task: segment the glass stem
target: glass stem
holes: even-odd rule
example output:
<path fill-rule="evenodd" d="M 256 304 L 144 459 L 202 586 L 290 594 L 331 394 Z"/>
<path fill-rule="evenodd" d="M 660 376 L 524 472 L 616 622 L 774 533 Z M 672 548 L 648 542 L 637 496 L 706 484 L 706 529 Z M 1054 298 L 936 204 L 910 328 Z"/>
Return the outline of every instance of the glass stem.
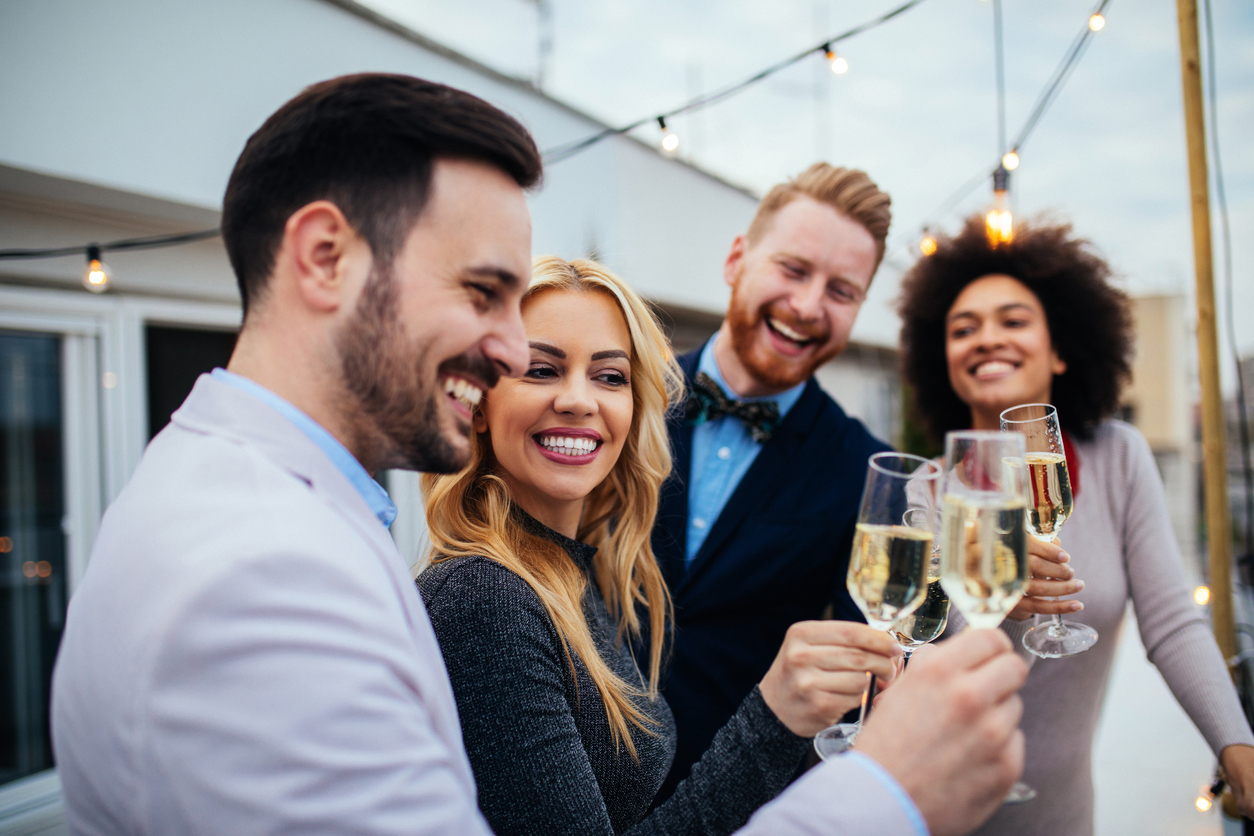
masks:
<path fill-rule="evenodd" d="M 866 675 L 867 682 L 862 695 L 859 717 L 856 726 L 856 733 L 861 731 L 867 710 L 868 703 L 874 683 L 874 678 L 871 672 L 867 670 Z"/>
<path fill-rule="evenodd" d="M 1068 631 L 1063 622 L 1061 614 L 1053 614 L 1050 618 L 1050 623 L 1048 628 L 1048 632 L 1051 637 L 1058 638 L 1067 635 Z M 1041 538 L 1044 542 L 1053 543 L 1056 539 L 1057 535 L 1056 533 L 1047 538 Z M 1057 601 L 1061 599 L 1056 595 L 1052 600 Z"/>

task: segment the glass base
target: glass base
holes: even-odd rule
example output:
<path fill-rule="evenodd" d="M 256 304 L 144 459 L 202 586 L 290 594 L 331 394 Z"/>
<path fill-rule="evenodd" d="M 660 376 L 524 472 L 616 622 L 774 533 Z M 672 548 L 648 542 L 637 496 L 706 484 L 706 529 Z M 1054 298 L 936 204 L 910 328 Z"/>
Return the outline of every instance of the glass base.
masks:
<path fill-rule="evenodd" d="M 857 734 L 860 730 L 856 723 L 843 723 L 828 727 L 817 734 L 813 741 L 813 746 L 820 759 L 827 760 L 843 753 L 852 747 Z"/>
<path fill-rule="evenodd" d="M 1063 621 L 1058 625 L 1052 620 L 1035 627 L 1023 636 L 1022 644 L 1028 651 L 1041 658 L 1063 658 L 1080 654 L 1092 648 L 1098 640 L 1098 634 L 1093 628 L 1079 623 Z"/>
<path fill-rule="evenodd" d="M 1012 787 L 1003 801 L 1003 805 L 1015 805 L 1024 803 L 1032 800 L 1037 797 L 1037 790 L 1022 782 L 1017 782 Z"/>

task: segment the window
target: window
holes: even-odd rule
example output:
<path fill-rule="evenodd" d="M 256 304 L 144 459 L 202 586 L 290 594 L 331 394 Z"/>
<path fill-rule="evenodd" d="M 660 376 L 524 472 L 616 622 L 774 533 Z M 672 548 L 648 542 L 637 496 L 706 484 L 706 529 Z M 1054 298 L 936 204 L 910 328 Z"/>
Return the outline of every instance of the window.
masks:
<path fill-rule="evenodd" d="M 169 421 L 171 414 L 180 406 L 192 389 L 198 376 L 217 367 L 226 367 L 237 339 L 234 332 L 148 324 L 145 328 L 147 378 L 148 438 L 155 436 Z"/>
<path fill-rule="evenodd" d="M 64 620 L 67 590 L 61 355 L 60 335 L 0 331 L 0 626 L 0 754 L 0 784 L 50 768 L 53 764 L 48 725 L 49 683 Z"/>

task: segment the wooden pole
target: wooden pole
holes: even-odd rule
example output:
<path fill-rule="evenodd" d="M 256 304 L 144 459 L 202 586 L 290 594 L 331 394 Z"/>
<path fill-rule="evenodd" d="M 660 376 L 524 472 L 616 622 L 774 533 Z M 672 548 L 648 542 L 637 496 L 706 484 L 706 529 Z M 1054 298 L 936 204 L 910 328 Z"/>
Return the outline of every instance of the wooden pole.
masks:
<path fill-rule="evenodd" d="M 1216 325 L 1204 114 L 1201 79 L 1197 0 L 1177 0 L 1183 92 L 1192 218 L 1192 231 L 1196 278 L 1197 327 L 1200 380 L 1204 478 L 1212 617 L 1216 641 L 1225 659 L 1232 659 L 1237 653 L 1234 623 L 1231 573 L 1232 543 L 1228 494 L 1224 415 L 1220 380 Z"/>

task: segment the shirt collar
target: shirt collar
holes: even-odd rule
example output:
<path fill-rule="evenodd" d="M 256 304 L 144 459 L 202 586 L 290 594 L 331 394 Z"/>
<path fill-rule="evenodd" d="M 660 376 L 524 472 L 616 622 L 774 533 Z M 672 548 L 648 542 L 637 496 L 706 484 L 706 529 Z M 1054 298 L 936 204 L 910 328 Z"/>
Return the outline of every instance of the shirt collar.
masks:
<path fill-rule="evenodd" d="M 781 420 L 801 397 L 805 387 L 805 382 L 778 394 L 752 398 L 738 396 L 726 382 L 718 366 L 714 349 L 715 344 L 722 336 L 721 331 L 708 341 L 701 352 L 697 372 L 705 372 L 722 388 L 729 398 L 745 402 L 774 402 L 778 408 Z"/>
<path fill-rule="evenodd" d="M 330 433 L 302 411 L 270 390 L 252 380 L 222 368 L 215 368 L 211 373 L 212 377 L 250 395 L 271 407 L 281 414 L 313 441 L 350 482 L 385 528 L 390 526 L 397 516 L 397 509 L 384 488 L 374 480 L 356 458 Z"/>

